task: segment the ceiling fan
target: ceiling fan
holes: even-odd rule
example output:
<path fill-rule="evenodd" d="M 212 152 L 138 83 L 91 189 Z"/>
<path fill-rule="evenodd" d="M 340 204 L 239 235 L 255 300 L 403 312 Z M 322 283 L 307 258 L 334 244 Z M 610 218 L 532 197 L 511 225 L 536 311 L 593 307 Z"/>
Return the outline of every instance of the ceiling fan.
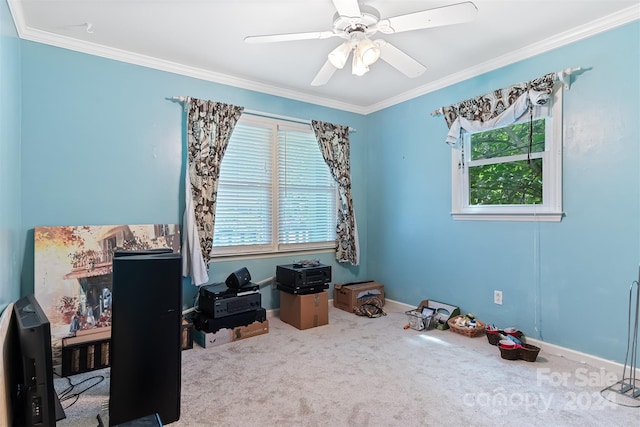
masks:
<path fill-rule="evenodd" d="M 358 0 L 332 0 L 337 12 L 334 17 L 332 30 L 328 31 L 249 36 L 244 39 L 246 43 L 264 43 L 302 40 L 325 39 L 338 37 L 346 40 L 327 55 L 328 59 L 310 84 L 316 86 L 326 84 L 338 68 L 342 69 L 346 64 L 352 51 L 352 74 L 361 76 L 369 71 L 369 66 L 381 59 L 409 77 L 416 77 L 422 74 L 426 69 L 423 65 L 404 52 L 382 39 L 371 40 L 371 36 L 377 33 L 389 34 L 468 22 L 474 19 L 477 13 L 477 7 L 471 2 L 467 2 L 381 19 L 379 12 L 373 7 L 358 4 Z"/>

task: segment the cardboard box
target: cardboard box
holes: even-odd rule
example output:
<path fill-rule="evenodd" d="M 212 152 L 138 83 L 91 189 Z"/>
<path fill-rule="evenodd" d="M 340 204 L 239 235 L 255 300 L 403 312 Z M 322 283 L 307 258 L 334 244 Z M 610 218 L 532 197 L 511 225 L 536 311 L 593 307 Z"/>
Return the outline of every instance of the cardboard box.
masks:
<path fill-rule="evenodd" d="M 424 300 L 420 302 L 420 303 L 416 309 L 422 311 L 422 307 L 426 307 L 431 308 L 435 310 L 435 329 L 445 330 L 450 328 L 447 323 L 448 318 L 454 317 L 460 314 L 460 310 L 458 307 L 443 303 L 431 300 Z"/>
<path fill-rule="evenodd" d="M 256 321 L 246 326 L 242 326 L 234 328 L 224 328 L 212 333 L 208 333 L 195 329 L 193 331 L 193 340 L 200 346 L 204 348 L 209 348 L 251 337 L 268 333 L 269 329 L 269 321 L 267 320 L 261 322 Z"/>
<path fill-rule="evenodd" d="M 269 323 L 267 318 L 262 322 L 257 321 L 247 326 L 238 327 L 230 329 L 231 333 L 231 341 L 233 342 L 252 337 L 259 335 L 265 334 L 269 332 Z"/>
<path fill-rule="evenodd" d="M 294 295 L 280 290 L 280 319 L 285 322 L 297 328 L 302 330 L 324 325 L 328 324 L 328 291 L 322 291 L 317 293 L 302 295 Z"/>
<path fill-rule="evenodd" d="M 361 282 L 340 284 L 335 284 L 333 299 L 334 307 L 353 313 L 353 307 L 359 305 L 359 301 L 372 296 L 377 296 L 381 298 L 383 305 L 385 300 L 384 293 L 384 285 L 374 281 L 369 281 L 365 282 Z"/>

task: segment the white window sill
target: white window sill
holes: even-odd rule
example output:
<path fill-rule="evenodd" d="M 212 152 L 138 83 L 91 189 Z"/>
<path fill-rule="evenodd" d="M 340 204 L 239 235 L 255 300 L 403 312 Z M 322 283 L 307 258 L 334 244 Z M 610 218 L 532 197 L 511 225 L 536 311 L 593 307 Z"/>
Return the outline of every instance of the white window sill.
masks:
<path fill-rule="evenodd" d="M 291 257 L 308 257 L 312 255 L 323 253 L 335 253 L 335 245 L 329 248 L 319 248 L 304 250 L 293 250 L 274 252 L 233 253 L 219 254 L 213 254 L 210 263 L 230 261 L 237 261 L 253 259 L 261 259 L 282 257 L 286 256 Z"/>
<path fill-rule="evenodd" d="M 455 220 L 478 221 L 514 221 L 547 222 L 560 222 L 565 213 L 538 213 L 534 214 L 528 213 L 507 213 L 503 214 L 497 213 L 479 213 L 475 212 L 473 213 L 451 213 L 452 218 Z"/>

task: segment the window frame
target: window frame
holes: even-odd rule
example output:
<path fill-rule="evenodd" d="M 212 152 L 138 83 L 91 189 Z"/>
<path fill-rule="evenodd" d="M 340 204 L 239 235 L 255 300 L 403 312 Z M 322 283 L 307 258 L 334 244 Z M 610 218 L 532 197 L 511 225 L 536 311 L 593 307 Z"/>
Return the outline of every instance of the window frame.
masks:
<path fill-rule="evenodd" d="M 545 118 L 545 149 L 541 156 L 543 160 L 543 204 L 537 205 L 469 205 L 469 176 L 468 172 L 470 155 L 470 139 L 471 133 L 463 131 L 461 149 L 451 149 L 452 203 L 451 217 L 455 220 L 520 221 L 533 221 L 560 222 L 564 214 L 562 208 L 562 148 L 563 142 L 562 107 L 562 87 L 557 84 L 550 97 L 550 105 L 534 108 L 533 118 Z M 521 119 L 512 124 L 525 122 L 529 121 L 529 114 L 525 113 Z M 480 131 L 482 132 L 510 126 L 513 124 Z M 532 153 L 532 157 L 538 157 L 539 153 Z"/>
<path fill-rule="evenodd" d="M 293 243 L 283 244 L 279 243 L 279 214 L 280 198 L 278 170 L 279 131 L 288 131 L 308 133 L 315 139 L 315 135 L 309 123 L 286 120 L 275 117 L 261 116 L 249 114 L 243 114 L 235 126 L 241 125 L 271 127 L 271 164 L 272 168 L 271 175 L 271 195 L 272 199 L 271 214 L 271 244 L 240 245 L 230 246 L 212 246 L 211 254 L 213 259 L 239 259 L 259 256 L 270 257 L 279 256 L 283 254 L 291 255 L 298 254 L 328 252 L 335 252 L 336 243 L 334 227 L 334 239 L 329 241 L 321 242 Z M 334 211 L 331 218 L 332 223 L 336 223 L 337 211 L 337 204 L 339 200 L 337 183 L 333 182 Z M 319 155 L 322 156 L 319 145 L 318 147 Z"/>

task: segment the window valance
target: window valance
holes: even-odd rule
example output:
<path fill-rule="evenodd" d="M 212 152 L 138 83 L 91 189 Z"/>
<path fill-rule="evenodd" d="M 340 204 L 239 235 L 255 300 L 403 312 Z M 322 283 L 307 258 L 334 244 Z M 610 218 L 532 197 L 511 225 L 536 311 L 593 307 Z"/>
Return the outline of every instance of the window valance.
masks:
<path fill-rule="evenodd" d="M 454 104 L 442 108 L 442 113 L 449 128 L 459 116 L 471 121 L 478 121 L 483 122 L 494 119 L 515 103 L 522 94 L 530 90 L 534 90 L 541 96 L 545 93 L 550 94 L 556 79 L 556 73 L 550 73 L 528 82 L 519 83 L 506 88 L 498 89 L 492 92 Z"/>
<path fill-rule="evenodd" d="M 568 79 L 571 73 L 580 69 L 576 68 L 546 74 L 530 81 L 520 83 L 441 108 L 433 114 L 443 114 L 449 128 L 446 143 L 454 147 L 459 147 L 461 131 L 479 131 L 500 126 L 506 126 L 515 122 L 533 106 L 547 104 L 556 82 L 560 81 L 568 88 Z"/>

